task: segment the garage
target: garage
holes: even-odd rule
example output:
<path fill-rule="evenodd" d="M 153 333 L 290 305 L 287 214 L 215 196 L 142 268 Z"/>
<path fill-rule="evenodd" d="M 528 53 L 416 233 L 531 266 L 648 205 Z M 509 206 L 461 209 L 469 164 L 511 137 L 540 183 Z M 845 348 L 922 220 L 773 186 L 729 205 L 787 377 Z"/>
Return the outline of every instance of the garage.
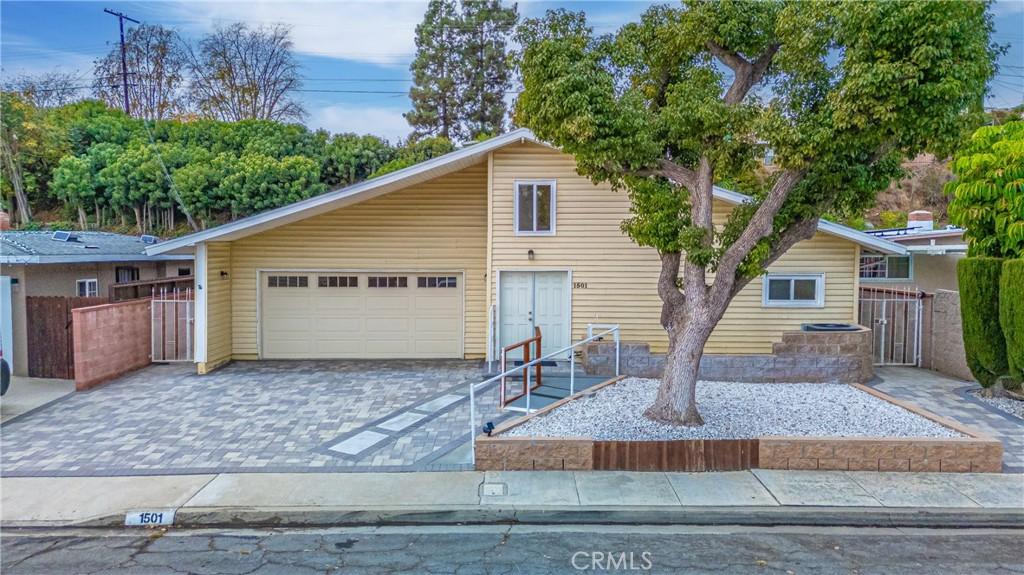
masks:
<path fill-rule="evenodd" d="M 430 272 L 418 273 L 383 271 L 365 272 L 331 271 L 327 272 L 276 271 L 260 273 L 259 311 L 261 355 L 265 359 L 426 358 L 461 358 L 463 354 L 463 274 L 456 272 Z"/>

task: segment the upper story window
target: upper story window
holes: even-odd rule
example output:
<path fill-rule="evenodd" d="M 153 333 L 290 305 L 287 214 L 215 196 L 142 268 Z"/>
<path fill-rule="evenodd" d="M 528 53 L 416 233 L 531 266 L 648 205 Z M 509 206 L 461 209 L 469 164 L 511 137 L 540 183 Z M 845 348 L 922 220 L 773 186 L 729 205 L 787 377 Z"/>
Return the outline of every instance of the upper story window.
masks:
<path fill-rule="evenodd" d="M 556 193 L 554 181 L 518 181 L 515 185 L 515 223 L 517 235 L 555 235 L 555 217 Z"/>
<path fill-rule="evenodd" d="M 779 274 L 769 273 L 764 277 L 763 288 L 763 307 L 824 307 L 824 274 Z"/>
<path fill-rule="evenodd" d="M 78 297 L 94 297 L 98 295 L 98 279 L 79 279 L 76 283 L 76 292 Z"/>
<path fill-rule="evenodd" d="M 126 266 L 119 266 L 115 268 L 115 279 L 116 283 L 126 283 L 139 281 L 140 277 L 140 271 L 138 267 Z"/>
<path fill-rule="evenodd" d="M 861 279 L 871 281 L 894 280 L 908 280 L 912 278 L 912 270 L 911 259 L 909 255 L 887 255 L 869 252 L 861 253 L 859 265 Z"/>

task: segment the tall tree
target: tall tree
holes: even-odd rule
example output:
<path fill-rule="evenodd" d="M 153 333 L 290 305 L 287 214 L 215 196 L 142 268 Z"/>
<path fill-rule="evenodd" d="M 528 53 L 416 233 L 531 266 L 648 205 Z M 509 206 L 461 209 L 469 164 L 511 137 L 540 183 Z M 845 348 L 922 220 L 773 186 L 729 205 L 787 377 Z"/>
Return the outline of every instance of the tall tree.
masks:
<path fill-rule="evenodd" d="M 861 209 L 900 172 L 900 160 L 930 149 L 945 154 L 959 136 L 965 110 L 981 104 L 998 49 L 989 41 L 993 25 L 987 2 L 909 0 L 901 2 L 686 1 L 678 8 L 657 6 L 611 36 L 595 37 L 582 17 L 556 13 L 531 27 L 521 66 L 524 89 L 517 102 L 516 121 L 575 156 L 580 173 L 628 192 L 633 214 L 622 227 L 636 243 L 657 249 L 663 265 L 657 287 L 663 303 L 661 321 L 670 339 L 666 367 L 655 402 L 645 413 L 652 420 L 675 425 L 702 425 L 696 402 L 697 374 L 704 346 L 732 299 L 795 243 L 815 236 L 819 216 L 829 209 Z M 766 146 L 774 150 L 779 168 L 767 190 L 732 210 L 724 227 L 712 225 L 713 184 L 747 169 Z"/>
<path fill-rule="evenodd" d="M 502 133 L 507 113 L 506 94 L 510 86 L 510 74 L 507 49 L 510 36 L 518 20 L 517 8 L 515 4 L 508 7 L 503 6 L 501 0 L 463 0 L 462 7 L 461 27 L 463 39 L 459 61 L 460 91 L 462 95 L 461 116 L 464 127 L 462 131 L 471 138 Z"/>
<path fill-rule="evenodd" d="M 9 81 L 4 83 L 3 91 L 16 93 L 37 108 L 50 108 L 62 106 L 80 99 L 84 90 L 82 86 L 83 80 L 78 74 L 55 70 L 34 75 L 23 74 L 15 77 Z"/>
<path fill-rule="evenodd" d="M 144 24 L 129 29 L 125 37 L 125 58 L 128 75 L 128 97 L 132 116 L 153 120 L 165 119 L 188 110 L 185 89 L 185 77 L 188 61 L 184 47 L 172 31 L 157 25 Z M 93 89 L 96 97 L 115 109 L 123 106 L 121 55 L 120 46 L 112 48 L 106 56 L 95 61 Z"/>
<path fill-rule="evenodd" d="M 281 24 L 251 28 L 242 23 L 236 23 L 229 26 L 219 28 L 199 41 L 198 51 L 188 50 L 192 100 L 200 113 L 211 118 L 232 121 L 255 119 L 286 121 L 302 119 L 306 112 L 294 95 L 296 90 L 302 87 L 299 66 L 293 55 L 289 28 Z"/>
<path fill-rule="evenodd" d="M 460 120 L 460 108 L 462 101 L 459 84 L 460 74 L 459 66 L 463 48 L 463 35 L 457 6 L 455 0 L 430 0 L 423 21 L 416 27 L 416 39 L 417 53 L 410 67 L 413 77 L 413 85 L 409 92 L 414 108 L 404 115 L 414 131 L 414 137 L 437 136 L 449 140 L 458 140 L 464 136 Z"/>

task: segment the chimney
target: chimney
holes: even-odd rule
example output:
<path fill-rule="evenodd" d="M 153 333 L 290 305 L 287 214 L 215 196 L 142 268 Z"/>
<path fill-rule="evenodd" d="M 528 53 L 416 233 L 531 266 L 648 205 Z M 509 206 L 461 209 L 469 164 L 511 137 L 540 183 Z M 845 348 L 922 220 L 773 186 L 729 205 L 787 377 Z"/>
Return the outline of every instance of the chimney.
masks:
<path fill-rule="evenodd" d="M 6 211 L 0 210 L 0 231 L 5 231 L 10 230 L 10 216 Z"/>
<path fill-rule="evenodd" d="M 934 228 L 933 216 L 931 212 L 926 210 L 916 210 L 909 213 L 907 227 L 912 228 L 916 231 L 932 231 Z"/>

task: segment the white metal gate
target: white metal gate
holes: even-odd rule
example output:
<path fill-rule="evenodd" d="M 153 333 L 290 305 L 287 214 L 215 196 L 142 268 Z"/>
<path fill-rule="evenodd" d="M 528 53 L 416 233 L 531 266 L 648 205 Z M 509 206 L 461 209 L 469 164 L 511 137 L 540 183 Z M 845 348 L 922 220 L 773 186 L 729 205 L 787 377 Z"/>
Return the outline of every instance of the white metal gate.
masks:
<path fill-rule="evenodd" d="M 919 365 L 921 348 L 922 302 L 923 292 L 915 289 L 871 287 L 861 286 L 859 302 L 859 324 L 871 327 L 873 334 L 873 356 L 875 365 Z"/>
<path fill-rule="evenodd" d="M 194 318 L 195 304 L 192 289 L 161 292 L 152 298 L 152 362 L 162 362 L 194 361 Z"/>

